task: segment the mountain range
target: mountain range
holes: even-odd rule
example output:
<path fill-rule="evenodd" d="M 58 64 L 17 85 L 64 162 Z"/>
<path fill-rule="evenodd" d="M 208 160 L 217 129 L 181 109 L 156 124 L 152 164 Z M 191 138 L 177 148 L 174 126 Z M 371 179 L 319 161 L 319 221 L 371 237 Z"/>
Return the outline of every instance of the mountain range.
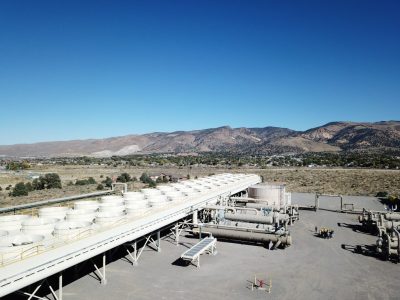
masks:
<path fill-rule="evenodd" d="M 232 128 L 228 126 L 200 130 L 168 132 L 158 132 L 140 135 L 130 135 L 100 139 L 75 140 L 9 145 L 0 146 L 0 156 L 21 157 L 44 157 L 83 156 L 106 157 L 114 155 L 122 156 L 138 153 L 189 153 L 227 151 L 244 154 L 278 154 L 316 152 L 365 151 L 400 150 L 400 121 L 382 121 L 373 123 L 363 122 L 333 122 L 304 131 L 297 131 L 285 128 L 275 127 L 253 128 Z"/>

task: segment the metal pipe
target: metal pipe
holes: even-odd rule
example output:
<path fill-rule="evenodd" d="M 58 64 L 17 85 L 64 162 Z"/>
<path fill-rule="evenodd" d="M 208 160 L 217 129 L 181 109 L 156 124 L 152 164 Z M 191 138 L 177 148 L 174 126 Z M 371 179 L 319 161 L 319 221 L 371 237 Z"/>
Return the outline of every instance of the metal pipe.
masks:
<path fill-rule="evenodd" d="M 277 223 L 276 220 L 272 214 L 265 216 L 259 215 L 255 215 L 239 214 L 225 213 L 224 217 L 228 220 L 254 223 L 263 224 L 273 224 Z"/>
<path fill-rule="evenodd" d="M 50 199 L 31 203 L 27 204 L 23 204 L 15 206 L 10 207 L 0 208 L 0 215 L 1 213 L 14 212 L 20 210 L 47 205 L 52 204 L 70 201 L 75 200 L 92 197 L 102 196 L 108 194 L 113 193 L 113 191 L 109 190 L 110 191 L 97 192 L 66 197 Z"/>
<path fill-rule="evenodd" d="M 253 242 L 267 243 L 271 242 L 275 243 L 280 242 L 283 246 L 288 246 L 292 244 L 292 240 L 290 235 L 284 235 L 282 236 L 273 234 L 254 232 L 249 232 L 237 230 L 222 228 L 218 228 L 212 227 L 205 225 L 202 232 L 212 234 L 212 236 L 219 238 L 225 238 L 229 239 L 246 241 Z M 197 233 L 199 230 L 195 228 L 192 232 Z"/>

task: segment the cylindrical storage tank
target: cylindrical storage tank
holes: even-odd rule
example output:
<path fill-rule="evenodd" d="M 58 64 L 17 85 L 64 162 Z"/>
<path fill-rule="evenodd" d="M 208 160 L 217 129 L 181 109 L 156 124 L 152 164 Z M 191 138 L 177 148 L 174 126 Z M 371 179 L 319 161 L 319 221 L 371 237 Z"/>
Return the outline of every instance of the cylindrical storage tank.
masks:
<path fill-rule="evenodd" d="M 260 184 L 254 185 L 248 188 L 248 194 L 250 198 L 263 199 L 267 200 L 272 205 L 276 207 L 282 207 L 286 205 L 285 200 L 285 184 L 281 183 L 264 183 Z"/>
<path fill-rule="evenodd" d="M 129 200 L 125 200 L 125 203 L 124 201 L 125 206 L 134 206 L 138 208 L 144 208 L 149 207 L 149 203 L 148 199 L 139 200 L 135 200 L 127 199 Z"/>
<path fill-rule="evenodd" d="M 125 211 L 125 205 L 124 207 L 123 202 L 121 203 L 115 203 L 111 202 L 109 203 L 100 203 L 99 208 L 99 212 L 116 212 L 123 213 L 124 209 Z"/>
<path fill-rule="evenodd" d="M 125 199 L 121 196 L 102 196 L 100 200 L 101 204 L 104 203 L 110 203 L 114 204 L 119 205 L 123 204 L 124 200 Z"/>
<path fill-rule="evenodd" d="M 157 189 L 147 188 L 143 189 L 140 191 L 147 197 L 158 195 L 162 194 L 161 193 L 161 191 Z"/>
<path fill-rule="evenodd" d="M 165 192 L 165 195 L 172 201 L 183 201 L 187 198 L 187 194 L 184 193 L 180 191 L 174 190 L 176 191 L 173 191 Z"/>
<path fill-rule="evenodd" d="M 72 209 L 68 211 L 66 216 L 66 220 L 72 222 L 72 221 L 77 222 L 87 222 L 92 223 L 95 218 L 96 214 L 96 212 L 91 210 L 81 209 Z"/>
<path fill-rule="evenodd" d="M 0 230 L 0 238 L 8 235 L 8 231 L 4 230 Z"/>
<path fill-rule="evenodd" d="M 19 233 L 21 229 L 21 225 L 23 221 L 32 218 L 28 215 L 7 215 L 5 216 L 0 216 L 0 230 L 2 230 L 6 231 L 10 234 L 14 234 Z"/>
<path fill-rule="evenodd" d="M 66 240 L 71 240 L 78 239 L 84 237 L 88 235 L 92 232 L 91 227 L 92 223 L 90 222 L 85 222 L 67 221 L 63 221 L 56 224 L 54 230 L 54 236 L 61 239 Z"/>
<path fill-rule="evenodd" d="M 156 195 L 158 196 L 153 196 L 148 199 L 151 207 L 160 207 L 165 205 L 169 203 L 167 196 L 163 195 Z"/>
<path fill-rule="evenodd" d="M 41 235 L 47 237 L 51 236 L 54 230 L 55 225 L 58 221 L 60 219 L 54 218 L 49 218 L 39 217 L 37 218 L 31 218 L 22 222 L 22 227 L 21 231 L 26 234 Z"/>
<path fill-rule="evenodd" d="M 175 187 L 170 185 L 165 185 L 157 187 L 157 189 L 163 192 L 170 191 L 176 190 L 175 189 Z"/>
<path fill-rule="evenodd" d="M 20 234 L 14 234 L 3 237 L 0 240 L 0 255 L 3 264 L 5 264 L 20 260 L 36 254 L 40 251 L 39 247 L 34 246 L 39 246 L 44 239 L 44 236 L 40 235 L 19 233 Z"/>
<path fill-rule="evenodd" d="M 84 201 L 80 201 L 74 202 L 74 209 L 84 209 L 88 211 L 94 211 L 98 210 L 99 204 L 99 202 L 95 200 L 86 200 Z"/>
<path fill-rule="evenodd" d="M 62 206 L 58 207 L 48 207 L 40 208 L 38 211 L 38 213 L 39 217 L 46 218 L 55 218 L 61 220 L 63 220 L 65 217 L 68 210 L 68 207 L 65 207 Z"/>
<path fill-rule="evenodd" d="M 96 216 L 95 223 L 102 227 L 111 226 L 115 226 L 122 223 L 126 218 L 124 214 L 121 212 L 100 212 L 96 214 Z"/>
<path fill-rule="evenodd" d="M 144 194 L 140 192 L 127 192 L 123 194 L 123 197 L 124 201 L 131 200 L 143 200 L 144 198 Z"/>
<path fill-rule="evenodd" d="M 134 217 L 143 215 L 149 211 L 149 208 L 147 207 L 143 207 L 131 206 L 127 205 L 126 208 L 127 217 L 130 218 L 130 217 Z"/>

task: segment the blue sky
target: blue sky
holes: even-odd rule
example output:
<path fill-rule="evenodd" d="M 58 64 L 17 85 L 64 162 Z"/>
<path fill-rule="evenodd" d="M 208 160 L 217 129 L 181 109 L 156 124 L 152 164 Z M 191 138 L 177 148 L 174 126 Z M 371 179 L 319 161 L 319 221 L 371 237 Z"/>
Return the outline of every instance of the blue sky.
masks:
<path fill-rule="evenodd" d="M 197 129 L 229 125 L 233 127 L 253 127 L 278 126 L 301 130 L 338 120 L 369 121 L 400 119 L 400 1 L 196 1 L 151 1 L 1 1 L 0 6 L 0 144 L 24 143 L 42 141 L 109 137 L 135 133 Z"/>

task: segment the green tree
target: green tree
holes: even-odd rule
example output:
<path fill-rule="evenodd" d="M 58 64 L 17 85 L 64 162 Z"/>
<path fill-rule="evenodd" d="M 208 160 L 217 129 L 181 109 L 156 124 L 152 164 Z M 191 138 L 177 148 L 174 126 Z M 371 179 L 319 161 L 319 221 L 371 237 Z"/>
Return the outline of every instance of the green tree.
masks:
<path fill-rule="evenodd" d="M 87 181 L 88 181 L 88 184 L 96 184 L 96 182 L 94 178 L 93 177 L 89 177 Z"/>
<path fill-rule="evenodd" d="M 95 189 L 99 190 L 103 190 L 104 188 L 105 187 L 101 184 L 98 184 L 97 188 Z"/>
<path fill-rule="evenodd" d="M 112 186 L 113 181 L 112 180 L 110 177 L 106 177 L 106 178 L 102 183 L 106 185 L 104 186 L 111 188 Z"/>
<path fill-rule="evenodd" d="M 26 186 L 23 182 L 18 182 L 14 187 L 11 193 L 11 196 L 15 197 L 22 196 L 27 196 L 28 194 L 28 190 Z"/>
<path fill-rule="evenodd" d="M 122 173 L 121 175 L 117 177 L 117 182 L 121 182 L 124 183 L 128 182 L 132 180 L 130 175 L 127 173 Z"/>
<path fill-rule="evenodd" d="M 31 182 L 27 182 L 25 185 L 27 190 L 28 190 L 28 192 L 34 191 L 33 190 L 33 186 Z"/>

